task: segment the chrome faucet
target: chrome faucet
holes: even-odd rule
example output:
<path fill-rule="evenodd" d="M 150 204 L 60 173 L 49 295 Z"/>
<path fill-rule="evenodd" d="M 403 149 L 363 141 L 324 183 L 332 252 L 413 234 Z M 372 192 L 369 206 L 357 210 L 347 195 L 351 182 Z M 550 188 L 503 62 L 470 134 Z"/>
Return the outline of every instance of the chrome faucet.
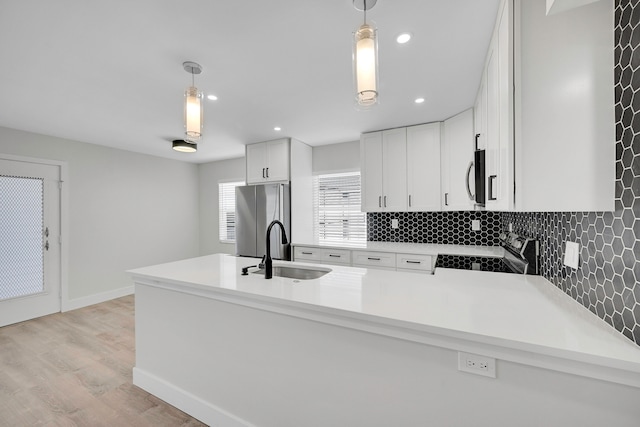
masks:
<path fill-rule="evenodd" d="M 266 234 L 266 257 L 264 262 L 265 266 L 265 279 L 271 279 L 273 270 L 272 263 L 270 243 L 270 236 L 272 228 L 275 224 L 279 225 L 281 230 L 282 244 L 287 244 L 288 242 L 284 226 L 279 220 L 275 220 L 270 223 L 267 229 Z"/>

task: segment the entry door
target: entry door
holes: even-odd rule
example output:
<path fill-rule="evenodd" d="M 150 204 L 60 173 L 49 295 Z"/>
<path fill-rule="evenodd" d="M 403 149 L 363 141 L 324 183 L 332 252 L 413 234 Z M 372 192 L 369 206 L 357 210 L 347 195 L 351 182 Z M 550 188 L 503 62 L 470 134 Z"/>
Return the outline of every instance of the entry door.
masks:
<path fill-rule="evenodd" d="M 11 324 L 61 311 L 60 284 L 60 166 L 24 161 L 0 159 L 0 326 Z"/>

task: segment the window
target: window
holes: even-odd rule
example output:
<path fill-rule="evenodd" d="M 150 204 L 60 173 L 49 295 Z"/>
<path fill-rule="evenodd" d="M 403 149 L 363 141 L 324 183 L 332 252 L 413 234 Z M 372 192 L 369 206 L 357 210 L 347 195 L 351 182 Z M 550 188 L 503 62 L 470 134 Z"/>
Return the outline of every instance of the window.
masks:
<path fill-rule="evenodd" d="M 346 243 L 353 242 L 366 242 L 366 213 L 361 213 L 361 188 L 359 172 L 346 173 L 319 175 L 314 177 L 314 233 L 320 242 Z"/>
<path fill-rule="evenodd" d="M 225 243 L 235 243 L 235 204 L 236 200 L 235 193 L 235 187 L 244 185 L 244 182 L 227 182 L 223 183 L 219 183 L 219 241 Z"/>

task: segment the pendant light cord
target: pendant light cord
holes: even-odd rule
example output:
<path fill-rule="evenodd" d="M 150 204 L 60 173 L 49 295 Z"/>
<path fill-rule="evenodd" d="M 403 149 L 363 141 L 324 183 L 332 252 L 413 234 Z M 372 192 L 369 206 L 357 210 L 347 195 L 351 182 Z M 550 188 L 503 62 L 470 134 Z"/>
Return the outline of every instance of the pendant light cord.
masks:
<path fill-rule="evenodd" d="M 367 2 L 368 1 L 364 0 L 364 25 L 366 25 L 366 18 L 367 6 Z"/>

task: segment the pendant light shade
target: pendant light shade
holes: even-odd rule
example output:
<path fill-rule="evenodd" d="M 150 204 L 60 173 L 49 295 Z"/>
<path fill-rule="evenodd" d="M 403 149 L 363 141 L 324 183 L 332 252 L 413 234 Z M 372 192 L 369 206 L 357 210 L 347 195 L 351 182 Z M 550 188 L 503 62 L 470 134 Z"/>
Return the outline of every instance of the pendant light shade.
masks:
<path fill-rule="evenodd" d="M 378 103 L 378 60 L 377 31 L 375 27 L 366 23 L 366 11 L 375 5 L 375 0 L 354 0 L 354 8 L 365 11 L 365 22 L 354 32 L 353 47 L 353 66 L 354 84 L 356 92 L 356 100 L 358 107 L 365 108 L 370 107 Z"/>
<path fill-rule="evenodd" d="M 184 116 L 185 138 L 188 141 L 199 141 L 202 135 L 203 121 L 203 93 L 196 88 L 194 82 L 194 75 L 202 73 L 202 69 L 199 64 L 192 62 L 185 62 L 183 65 L 184 69 L 192 75 L 192 85 L 186 89 L 184 96 Z"/>
<path fill-rule="evenodd" d="M 186 153 L 192 153 L 197 151 L 197 144 L 193 142 L 191 142 L 184 140 L 174 140 L 172 144 L 172 146 L 173 150 Z"/>

